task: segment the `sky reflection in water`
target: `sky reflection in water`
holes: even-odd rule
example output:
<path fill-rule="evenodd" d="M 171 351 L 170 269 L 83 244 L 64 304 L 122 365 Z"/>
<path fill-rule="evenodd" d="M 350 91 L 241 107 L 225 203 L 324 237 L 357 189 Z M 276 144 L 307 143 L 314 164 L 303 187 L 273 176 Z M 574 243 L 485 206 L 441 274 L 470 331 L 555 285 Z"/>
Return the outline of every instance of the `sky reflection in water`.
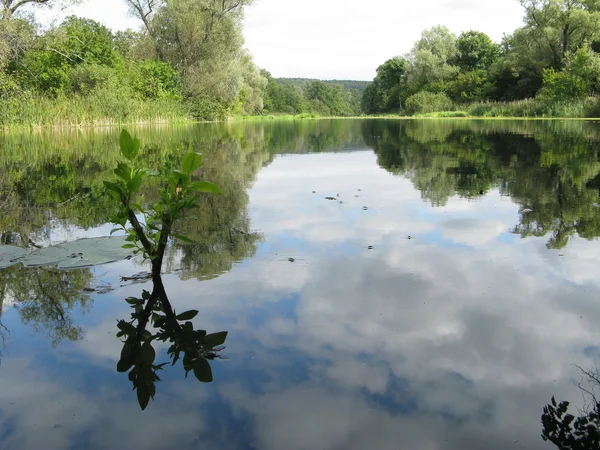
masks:
<path fill-rule="evenodd" d="M 549 448 L 540 437 L 540 412 L 552 395 L 576 402 L 582 397 L 573 382 L 580 378 L 573 364 L 589 367 L 600 358 L 600 287 L 598 281 L 599 243 L 573 235 L 565 248 L 547 249 L 548 236 L 522 238 L 513 232 L 521 217 L 520 206 L 493 186 L 482 195 L 462 198 L 454 192 L 444 204 L 434 207 L 414 185 L 414 171 L 397 176 L 379 165 L 377 155 L 362 138 L 361 124 L 349 121 L 343 132 L 358 135 L 349 153 L 334 143 L 323 153 L 274 155 L 259 172 L 248 192 L 247 212 L 252 229 L 263 233 L 252 257 L 234 259 L 232 269 L 203 281 L 174 271 L 163 278 L 170 297 L 177 310 L 200 309 L 194 323 L 206 330 L 229 330 L 225 360 L 211 362 L 215 381 L 208 385 L 184 378 L 181 367 L 169 367 L 163 374 L 154 403 L 141 413 L 127 378 L 114 370 L 122 346 L 116 337 L 116 319 L 128 317 L 129 309 L 123 298 L 138 295 L 147 284 L 125 286 L 103 295 L 91 294 L 93 301 L 88 308 L 79 304 L 69 312 L 74 324 L 81 327 L 81 340 L 64 340 L 53 347 L 43 332 L 23 323 L 19 307 L 5 307 L 1 322 L 9 329 L 0 367 L 0 445 L 2 449 L 218 448 L 223 449 L 464 449 Z M 119 286 L 119 277 L 144 270 L 126 261 L 93 268 L 94 280 Z M 170 265 L 177 268 L 181 255 L 175 252 Z M 306 150 L 311 150 L 311 130 L 306 136 Z M 64 226 L 51 231 L 59 241 Z"/>

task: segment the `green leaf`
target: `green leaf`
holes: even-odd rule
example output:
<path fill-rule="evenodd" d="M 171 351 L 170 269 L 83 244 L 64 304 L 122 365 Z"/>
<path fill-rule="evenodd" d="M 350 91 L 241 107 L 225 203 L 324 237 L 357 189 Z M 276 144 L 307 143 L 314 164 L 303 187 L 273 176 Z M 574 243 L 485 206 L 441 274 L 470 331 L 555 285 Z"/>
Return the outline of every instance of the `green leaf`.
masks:
<path fill-rule="evenodd" d="M 142 176 L 139 175 L 141 174 L 137 174 L 137 175 L 127 182 L 127 187 L 129 191 L 130 195 L 137 193 L 142 183 Z"/>
<path fill-rule="evenodd" d="M 117 184 L 113 182 L 107 181 L 103 181 L 104 185 L 108 191 L 111 196 L 120 201 L 121 201 L 122 197 L 124 197 L 124 192 L 122 188 Z"/>
<path fill-rule="evenodd" d="M 151 365 L 154 362 L 156 355 L 155 351 L 151 344 L 147 341 L 142 345 L 140 355 L 141 362 L 147 365 Z"/>
<path fill-rule="evenodd" d="M 200 312 L 196 310 L 190 310 L 185 312 L 184 312 L 176 316 L 177 320 L 184 321 L 193 319 Z"/>
<path fill-rule="evenodd" d="M 122 154 L 125 158 L 129 160 L 133 160 L 136 155 L 136 151 L 135 147 L 134 140 L 131 136 L 127 131 L 128 130 L 123 129 L 120 136 L 120 149 Z"/>
<path fill-rule="evenodd" d="M 144 300 L 133 297 L 130 297 L 125 299 L 128 304 L 133 305 L 143 304 L 144 302 Z"/>
<path fill-rule="evenodd" d="M 190 185 L 190 179 L 189 175 L 183 172 L 178 170 L 174 170 L 172 175 L 171 178 L 170 183 L 172 186 L 172 188 L 175 188 L 179 183 L 181 179 L 183 189 L 187 189 Z"/>
<path fill-rule="evenodd" d="M 133 344 L 129 341 L 124 343 L 121 353 L 120 361 L 117 364 L 117 372 L 122 373 L 127 372 L 133 365 L 134 361 L 133 354 Z"/>
<path fill-rule="evenodd" d="M 186 154 L 183 158 L 182 163 L 182 171 L 188 175 L 190 175 L 203 164 L 203 160 L 201 154 L 192 152 Z"/>
<path fill-rule="evenodd" d="M 133 365 L 132 361 L 129 357 L 129 359 L 123 359 L 123 358 L 118 361 L 117 366 L 117 372 L 122 373 L 124 373 L 128 371 Z"/>
<path fill-rule="evenodd" d="M 212 371 L 210 365 L 206 359 L 201 358 L 193 362 L 193 371 L 196 378 L 201 382 L 208 383 L 213 381 Z"/>
<path fill-rule="evenodd" d="M 122 331 L 126 334 L 130 336 L 136 335 L 137 331 L 137 330 L 135 326 L 134 326 L 130 323 L 123 320 L 122 320 L 118 322 L 117 327 L 118 329 Z"/>
<path fill-rule="evenodd" d="M 114 171 L 115 175 L 127 182 L 131 179 L 131 174 L 132 170 L 131 167 L 126 164 L 121 162 Z"/>
<path fill-rule="evenodd" d="M 137 388 L 137 397 L 139 405 L 142 410 L 145 410 L 149 402 L 151 395 L 151 393 L 149 387 L 145 384 L 140 384 Z"/>
<path fill-rule="evenodd" d="M 188 187 L 197 192 L 210 193 L 217 194 L 217 195 L 221 194 L 220 189 L 214 184 L 209 182 L 203 181 L 195 181 Z"/>
<path fill-rule="evenodd" d="M 206 335 L 204 338 L 204 342 L 207 347 L 211 348 L 222 345 L 224 344 L 228 334 L 227 330 L 226 331 L 220 332 Z"/>

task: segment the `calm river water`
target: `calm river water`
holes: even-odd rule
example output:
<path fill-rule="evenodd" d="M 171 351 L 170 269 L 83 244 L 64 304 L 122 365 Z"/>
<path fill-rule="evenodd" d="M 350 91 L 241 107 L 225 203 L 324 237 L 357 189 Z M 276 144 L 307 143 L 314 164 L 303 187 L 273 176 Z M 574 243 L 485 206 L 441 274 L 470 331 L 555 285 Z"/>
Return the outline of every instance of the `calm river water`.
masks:
<path fill-rule="evenodd" d="M 150 269 L 137 259 L 77 270 L 14 267 L 0 270 L 0 446 L 1 450 L 124 449 L 356 449 L 459 450 L 552 449 L 540 436 L 542 408 L 554 397 L 580 407 L 585 402 L 576 384 L 583 377 L 575 365 L 591 369 L 600 359 L 600 144 L 600 124 L 578 121 L 359 120 L 254 122 L 132 129 L 141 138 L 147 165 L 163 170 L 178 161 L 190 145 L 207 160 L 199 175 L 219 185 L 224 195 L 201 197 L 201 208 L 183 219 L 179 230 L 197 243 L 174 242 L 168 251 L 163 280 L 176 310 L 199 309 L 193 324 L 210 332 L 229 331 L 222 358 L 210 362 L 215 381 L 203 385 L 177 365 L 164 367 L 154 400 L 142 413 L 127 376 L 115 371 L 122 345 L 117 337 L 117 320 L 130 317 L 126 297 L 138 295 L 151 284 L 121 280 Z M 107 221 L 114 207 L 103 186 L 119 159 L 117 129 L 0 135 L 0 234 L 3 244 L 42 247 L 83 237 L 107 236 L 113 227 Z M 155 198 L 161 177 L 146 188 L 146 199 Z M 168 361 L 165 346 L 157 359 Z"/>

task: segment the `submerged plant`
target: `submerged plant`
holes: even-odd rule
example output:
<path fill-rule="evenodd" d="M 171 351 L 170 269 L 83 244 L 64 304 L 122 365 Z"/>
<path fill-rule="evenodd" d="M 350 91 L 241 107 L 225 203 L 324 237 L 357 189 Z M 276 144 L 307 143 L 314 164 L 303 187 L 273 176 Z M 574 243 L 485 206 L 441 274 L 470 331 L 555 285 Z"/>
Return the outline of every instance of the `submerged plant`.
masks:
<path fill-rule="evenodd" d="M 187 375 L 191 370 L 200 382 L 212 382 L 212 372 L 208 360 L 216 358 L 227 336 L 227 332 L 209 334 L 204 330 L 195 330 L 191 320 L 199 313 L 195 309 L 176 314 L 168 298 L 161 277 L 161 270 L 165 251 L 171 237 L 189 241 L 186 237 L 173 233 L 173 225 L 187 211 L 198 207 L 195 196 L 199 193 L 221 194 L 218 187 L 211 183 L 193 179 L 193 173 L 203 164 L 202 155 L 190 151 L 183 157 L 181 168 L 168 174 L 166 186 L 161 189 L 159 201 L 147 207 L 140 192 L 144 180 L 157 173 L 142 166 L 139 157 L 140 141 L 123 129 L 120 138 L 121 153 L 128 162 L 120 162 L 114 172 L 117 177 L 116 182 L 104 181 L 105 186 L 114 199 L 118 201 L 119 207 L 112 221 L 119 226 L 112 231 L 125 231 L 127 243 L 123 246 L 143 255 L 151 264 L 153 288 L 151 292 L 144 290 L 140 298 L 130 297 L 125 300 L 132 306 L 131 321 L 121 320 L 117 324 L 119 331 L 117 336 L 124 339 L 121 356 L 116 368 L 120 372 L 128 372 L 129 379 L 133 384 L 141 408 L 145 409 L 156 391 L 156 381 L 161 381 L 157 374 L 167 363 L 156 364 L 156 352 L 153 346 L 153 341 L 170 342 L 168 352 L 172 366 L 181 358 Z"/>

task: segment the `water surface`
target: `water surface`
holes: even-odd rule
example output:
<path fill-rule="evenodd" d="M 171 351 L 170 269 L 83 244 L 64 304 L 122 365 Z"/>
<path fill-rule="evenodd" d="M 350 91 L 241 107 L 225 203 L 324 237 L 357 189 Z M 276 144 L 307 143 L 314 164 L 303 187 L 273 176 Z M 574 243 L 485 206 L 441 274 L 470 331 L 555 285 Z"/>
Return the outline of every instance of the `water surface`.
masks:
<path fill-rule="evenodd" d="M 194 323 L 205 330 L 229 332 L 224 359 L 211 362 L 215 382 L 201 385 L 178 365 L 164 369 L 154 402 L 142 413 L 126 376 L 115 371 L 122 345 L 115 336 L 117 320 L 130 317 L 125 298 L 150 287 L 119 280 L 147 269 L 140 261 L 126 261 L 71 272 L 15 267 L 0 271 L 2 357 L 0 368 L 0 446 L 3 450 L 56 449 L 448 449 L 552 449 L 541 439 L 540 414 L 552 395 L 582 407 L 582 395 L 574 383 L 582 377 L 574 365 L 591 368 L 600 357 L 600 242 L 600 124 L 577 121 L 430 121 L 325 120 L 319 121 L 217 124 L 135 130 L 144 144 L 146 164 L 163 169 L 175 164 L 191 144 L 207 161 L 200 176 L 221 186 L 222 197 L 202 197 L 200 210 L 182 220 L 179 231 L 197 241 L 194 245 L 174 243 L 169 250 L 163 281 L 177 310 L 199 309 Z M 113 227 L 107 222 L 113 207 L 102 186 L 118 160 L 118 130 L 98 130 L 0 136 L 0 234 L 3 244 L 45 246 L 81 237 L 107 235 Z M 156 197 L 159 179 L 145 190 L 147 200 Z M 91 290 L 107 286 L 113 290 L 102 295 Z"/>

